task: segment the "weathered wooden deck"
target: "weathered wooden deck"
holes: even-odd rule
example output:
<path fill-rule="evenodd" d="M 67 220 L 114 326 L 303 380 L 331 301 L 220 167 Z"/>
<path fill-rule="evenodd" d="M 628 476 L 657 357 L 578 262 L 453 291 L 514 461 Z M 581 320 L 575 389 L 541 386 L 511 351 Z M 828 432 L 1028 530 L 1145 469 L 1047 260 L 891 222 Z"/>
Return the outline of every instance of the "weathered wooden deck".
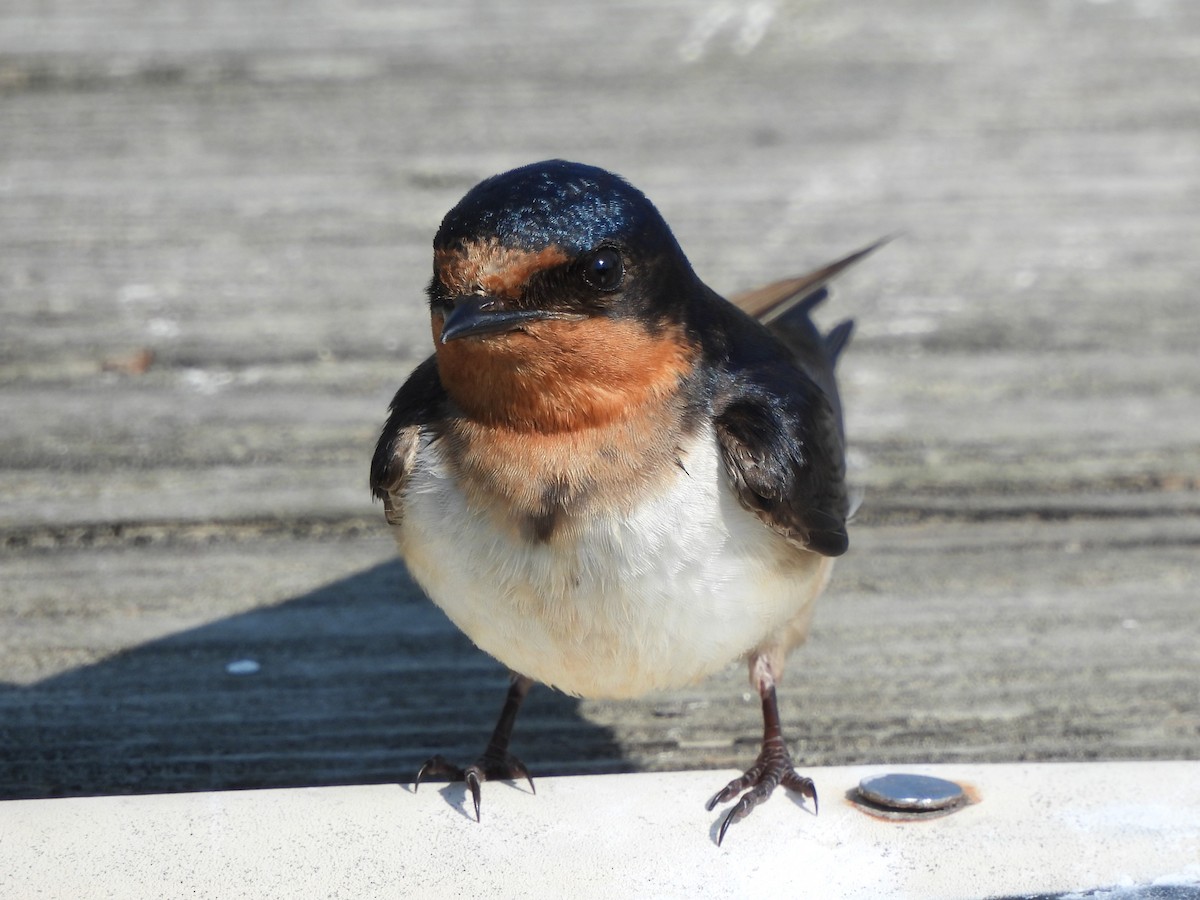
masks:
<path fill-rule="evenodd" d="M 0 798 L 401 780 L 433 751 L 469 758 L 481 748 L 501 699 L 505 673 L 462 638 L 407 580 L 366 489 L 366 465 L 390 395 L 429 346 L 422 300 L 432 234 L 443 213 L 481 176 L 555 154 L 621 171 L 658 203 L 703 277 L 728 291 L 801 270 L 891 232 L 903 237 L 841 281 L 824 316 L 859 320 L 842 368 L 856 479 L 866 490 L 851 548 L 781 691 L 788 733 L 806 763 L 1200 758 L 1200 10 L 1182 0 L 836 3 L 490 4 L 186 3 L 8 2 L 0 16 Z M 623 703 L 580 702 L 542 690 L 532 696 L 513 747 L 538 774 L 746 765 L 761 728 L 740 667 L 689 691 Z M 259 671 L 233 675 L 228 666 L 249 659 Z"/>

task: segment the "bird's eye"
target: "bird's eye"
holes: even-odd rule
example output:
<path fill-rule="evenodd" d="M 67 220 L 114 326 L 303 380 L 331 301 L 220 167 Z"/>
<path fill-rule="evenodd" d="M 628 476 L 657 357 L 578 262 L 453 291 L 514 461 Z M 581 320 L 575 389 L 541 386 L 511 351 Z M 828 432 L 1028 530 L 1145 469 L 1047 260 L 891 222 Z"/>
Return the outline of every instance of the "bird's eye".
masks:
<path fill-rule="evenodd" d="M 613 247 L 601 247 L 592 253 L 586 263 L 584 270 L 584 277 L 591 286 L 602 291 L 614 291 L 622 284 L 624 274 L 623 262 L 620 253 Z"/>

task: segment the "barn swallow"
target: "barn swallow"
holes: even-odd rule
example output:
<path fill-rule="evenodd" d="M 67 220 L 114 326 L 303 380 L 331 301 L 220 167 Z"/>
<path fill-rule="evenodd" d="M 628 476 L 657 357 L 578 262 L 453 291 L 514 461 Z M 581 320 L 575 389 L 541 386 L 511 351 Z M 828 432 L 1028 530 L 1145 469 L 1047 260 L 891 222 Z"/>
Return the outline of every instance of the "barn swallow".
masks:
<path fill-rule="evenodd" d="M 699 280 L 662 216 L 642 193 L 608 170 L 551 159 L 481 181 L 446 215 L 436 235 L 428 294 L 434 350 L 395 395 L 372 462 L 371 480 L 409 571 L 424 591 L 472 641 L 511 669 L 513 678 L 499 722 L 481 759 L 464 769 L 436 756 L 417 775 L 466 780 L 479 818 L 481 781 L 532 778 L 508 747 L 518 709 L 534 681 L 583 698 L 624 698 L 688 685 L 744 657 L 762 705 L 765 738 L 755 764 L 710 799 L 707 808 L 739 798 L 722 821 L 718 839 L 781 785 L 817 802 L 813 781 L 797 773 L 783 737 L 775 693 L 788 653 L 805 639 L 816 599 L 848 544 L 843 424 L 833 365 L 851 333 L 849 320 L 822 335 L 809 318 L 829 279 L 874 249 L 874 245 L 800 278 L 777 282 L 729 303 Z"/>

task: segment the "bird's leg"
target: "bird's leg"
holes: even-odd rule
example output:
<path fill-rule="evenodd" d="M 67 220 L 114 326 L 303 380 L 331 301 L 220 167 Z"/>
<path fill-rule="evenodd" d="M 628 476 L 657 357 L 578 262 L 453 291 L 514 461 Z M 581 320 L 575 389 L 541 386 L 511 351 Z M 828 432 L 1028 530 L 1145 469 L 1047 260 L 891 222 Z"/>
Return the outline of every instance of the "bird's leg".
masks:
<path fill-rule="evenodd" d="M 774 682 L 770 677 L 759 680 L 758 686 L 761 698 L 764 723 L 764 734 L 762 748 L 754 764 L 740 777 L 732 781 L 707 802 L 706 809 L 711 811 L 716 805 L 730 800 L 745 792 L 725 817 L 719 831 L 717 841 L 719 846 L 729 827 L 749 814 L 752 809 L 763 801 L 781 784 L 785 787 L 813 800 L 814 814 L 817 809 L 817 798 L 815 786 L 812 780 L 797 773 L 783 738 Z"/>
<path fill-rule="evenodd" d="M 480 821 L 480 786 L 483 781 L 527 779 L 532 792 L 536 793 L 532 779 L 525 765 L 507 750 L 518 711 L 533 683 L 528 677 L 514 674 L 501 714 L 486 748 L 478 760 L 464 769 L 437 755 L 426 761 L 416 776 L 414 789 L 428 776 L 447 776 L 451 781 L 464 780 L 471 792 L 476 818 Z"/>

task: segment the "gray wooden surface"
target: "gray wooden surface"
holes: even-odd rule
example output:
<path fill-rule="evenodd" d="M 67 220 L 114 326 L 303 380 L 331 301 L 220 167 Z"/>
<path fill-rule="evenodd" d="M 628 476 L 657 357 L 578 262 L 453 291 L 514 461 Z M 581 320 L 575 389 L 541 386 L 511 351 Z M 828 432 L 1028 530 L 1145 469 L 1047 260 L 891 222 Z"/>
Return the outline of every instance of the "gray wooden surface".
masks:
<path fill-rule="evenodd" d="M 948 1 L 552 4 L 307 2 L 192 3 L 6 0 L 0 21 L 0 798 L 402 780 L 432 751 L 469 758 L 482 747 L 502 697 L 505 673 L 458 634 L 408 581 L 366 488 L 366 465 L 390 395 L 429 347 L 421 296 L 440 216 L 480 177 L 554 154 L 619 170 L 655 199 L 703 277 L 725 291 L 803 270 L 888 233 L 902 237 L 840 282 L 824 321 L 853 314 L 859 326 L 842 368 L 856 481 L 866 490 L 851 547 L 781 690 L 788 733 L 803 762 L 1200 758 L 1200 297 L 1200 8 L 1183 0 L 1052 0 L 989 4 Z M 513 746 L 537 774 L 746 765 L 761 727 L 740 667 L 687 691 L 621 703 L 581 702 L 543 690 L 532 695 Z M 228 666 L 249 659 L 259 671 L 233 675 Z"/>

